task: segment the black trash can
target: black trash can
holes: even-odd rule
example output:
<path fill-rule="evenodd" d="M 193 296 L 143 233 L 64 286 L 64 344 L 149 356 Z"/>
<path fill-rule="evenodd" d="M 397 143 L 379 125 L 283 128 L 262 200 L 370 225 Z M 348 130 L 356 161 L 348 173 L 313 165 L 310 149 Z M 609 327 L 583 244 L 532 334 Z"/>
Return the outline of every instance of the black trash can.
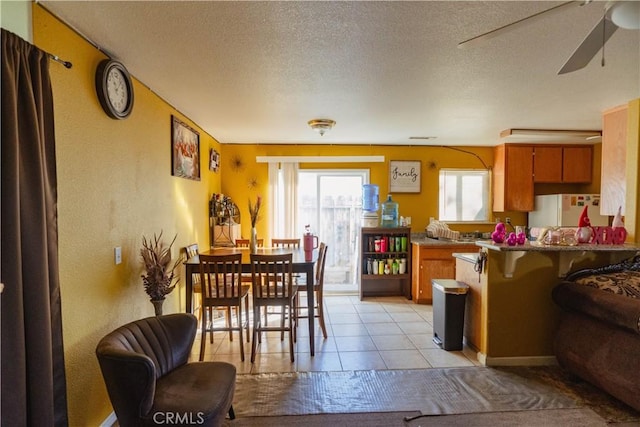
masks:
<path fill-rule="evenodd" d="M 433 317 L 433 327 L 434 333 L 433 342 L 445 350 L 449 351 L 462 350 L 463 346 L 463 340 L 464 318 L 466 297 L 469 287 L 466 283 L 450 279 L 432 279 Z"/>

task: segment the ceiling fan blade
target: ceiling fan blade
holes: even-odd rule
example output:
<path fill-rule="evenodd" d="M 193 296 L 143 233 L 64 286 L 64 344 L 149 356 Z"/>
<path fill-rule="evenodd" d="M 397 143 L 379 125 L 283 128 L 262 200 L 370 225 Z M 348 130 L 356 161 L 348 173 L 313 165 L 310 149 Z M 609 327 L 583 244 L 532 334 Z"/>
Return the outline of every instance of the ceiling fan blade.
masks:
<path fill-rule="evenodd" d="M 458 48 L 466 48 L 477 44 L 480 42 L 485 41 L 514 29 L 522 25 L 535 22 L 541 18 L 546 18 L 556 12 L 560 12 L 566 7 L 572 5 L 578 5 L 582 6 L 590 2 L 592 0 L 587 0 L 583 1 L 568 1 L 521 19 L 485 33 L 463 41 L 458 44 Z"/>
<path fill-rule="evenodd" d="M 598 52 L 619 27 L 607 18 L 603 17 L 578 47 L 557 74 L 563 74 L 572 72 L 584 68 Z"/>

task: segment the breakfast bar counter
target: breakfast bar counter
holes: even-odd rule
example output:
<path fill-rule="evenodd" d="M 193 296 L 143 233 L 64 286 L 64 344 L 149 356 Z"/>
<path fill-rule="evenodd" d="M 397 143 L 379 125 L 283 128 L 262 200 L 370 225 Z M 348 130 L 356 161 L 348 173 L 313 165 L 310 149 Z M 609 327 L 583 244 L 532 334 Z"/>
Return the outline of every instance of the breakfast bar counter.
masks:
<path fill-rule="evenodd" d="M 455 255 L 455 278 L 470 285 L 465 318 L 465 337 L 467 345 L 477 351 L 479 361 L 485 365 L 536 365 L 556 363 L 553 348 L 553 341 L 557 327 L 560 310 L 552 300 L 551 291 L 568 272 L 583 268 L 599 267 L 630 258 L 640 251 L 640 246 L 631 244 L 617 245 L 577 245 L 573 246 L 543 245 L 527 242 L 523 245 L 510 246 L 491 242 L 476 242 L 474 247 L 483 249 L 482 263 L 477 262 L 479 253 L 475 251 L 460 252 Z"/>
<path fill-rule="evenodd" d="M 592 258 L 593 254 L 597 253 L 601 256 L 604 255 L 609 258 L 608 263 L 615 263 L 622 259 L 631 257 L 635 252 L 640 251 L 640 246 L 632 244 L 609 245 L 595 244 L 557 245 L 551 245 L 535 242 L 527 242 L 523 245 L 515 245 L 511 246 L 504 243 L 498 244 L 491 241 L 479 241 L 475 244 L 490 251 L 495 251 L 502 252 L 504 256 L 503 273 L 506 277 L 512 277 L 518 261 L 528 253 L 535 252 L 545 254 L 552 260 L 558 259 L 558 277 L 564 277 L 572 270 L 573 264 L 584 259 Z"/>

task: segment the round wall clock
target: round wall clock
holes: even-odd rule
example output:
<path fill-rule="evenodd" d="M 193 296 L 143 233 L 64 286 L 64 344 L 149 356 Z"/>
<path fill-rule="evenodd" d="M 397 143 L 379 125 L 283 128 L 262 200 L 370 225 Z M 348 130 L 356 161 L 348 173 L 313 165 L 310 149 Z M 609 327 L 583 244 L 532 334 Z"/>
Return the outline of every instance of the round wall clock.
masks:
<path fill-rule="evenodd" d="M 122 63 L 111 59 L 107 59 L 100 62 L 97 68 L 95 77 L 96 89 L 98 98 L 102 107 L 109 117 L 116 119 L 123 119 L 128 117 L 132 113 L 134 97 L 132 81 L 128 72 Z"/>

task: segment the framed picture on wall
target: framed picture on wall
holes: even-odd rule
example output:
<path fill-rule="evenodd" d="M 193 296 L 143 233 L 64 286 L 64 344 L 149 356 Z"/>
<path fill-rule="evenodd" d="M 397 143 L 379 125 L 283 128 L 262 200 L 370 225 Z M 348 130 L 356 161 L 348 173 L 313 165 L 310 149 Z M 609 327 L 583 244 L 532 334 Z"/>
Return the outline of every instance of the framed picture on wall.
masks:
<path fill-rule="evenodd" d="M 389 193 L 419 193 L 421 190 L 421 161 L 417 160 L 406 161 L 404 160 L 390 160 L 389 165 Z"/>
<path fill-rule="evenodd" d="M 213 171 L 214 172 L 218 172 L 220 163 L 220 154 L 215 149 L 211 148 L 210 147 L 209 154 L 209 170 Z"/>
<path fill-rule="evenodd" d="M 172 135 L 171 142 L 172 164 L 172 175 L 194 180 L 200 180 L 200 153 L 199 148 L 200 144 L 199 137 L 199 133 L 176 117 L 172 115 Z"/>

